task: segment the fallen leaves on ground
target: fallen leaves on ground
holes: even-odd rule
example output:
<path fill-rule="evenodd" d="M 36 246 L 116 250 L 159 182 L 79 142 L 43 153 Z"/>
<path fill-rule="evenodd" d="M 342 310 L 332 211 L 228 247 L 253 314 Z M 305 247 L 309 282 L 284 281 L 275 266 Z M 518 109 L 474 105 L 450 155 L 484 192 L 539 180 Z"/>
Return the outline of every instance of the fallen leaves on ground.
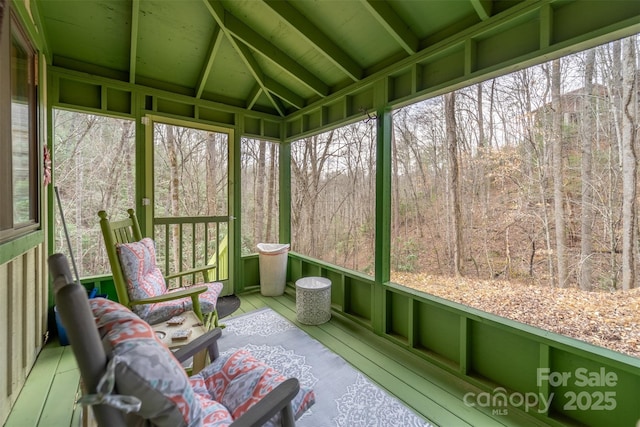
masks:
<path fill-rule="evenodd" d="M 640 288 L 627 291 L 585 291 L 575 288 L 562 289 L 507 281 L 488 281 L 405 273 L 396 273 L 391 280 L 411 288 L 503 317 L 636 357 L 640 357 Z"/>

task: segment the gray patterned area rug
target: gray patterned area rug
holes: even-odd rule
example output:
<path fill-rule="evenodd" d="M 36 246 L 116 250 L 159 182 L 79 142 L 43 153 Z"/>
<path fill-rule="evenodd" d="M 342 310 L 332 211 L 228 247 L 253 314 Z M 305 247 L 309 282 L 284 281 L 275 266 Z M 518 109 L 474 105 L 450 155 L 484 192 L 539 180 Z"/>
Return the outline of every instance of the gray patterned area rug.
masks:
<path fill-rule="evenodd" d="M 246 348 L 258 359 L 270 365 L 287 377 L 296 377 L 302 384 L 313 388 L 316 396 L 316 402 L 295 424 L 299 427 L 386 427 L 431 426 L 428 422 L 421 418 L 395 398 L 380 388 L 344 360 L 283 317 L 269 308 L 263 308 L 244 314 L 225 319 L 226 327 L 219 342 L 222 355 L 240 348 Z"/>

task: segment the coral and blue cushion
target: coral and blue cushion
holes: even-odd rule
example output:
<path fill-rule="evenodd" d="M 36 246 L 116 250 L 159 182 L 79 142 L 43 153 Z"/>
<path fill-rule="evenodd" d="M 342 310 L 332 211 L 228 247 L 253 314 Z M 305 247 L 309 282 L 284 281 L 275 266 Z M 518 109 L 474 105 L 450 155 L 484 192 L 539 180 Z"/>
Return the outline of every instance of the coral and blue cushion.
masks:
<path fill-rule="evenodd" d="M 286 379 L 268 366 L 252 357 L 246 350 L 241 349 L 225 357 L 219 358 L 198 374 L 188 378 L 182 367 L 167 347 L 158 339 L 150 326 L 127 308 L 118 303 L 101 298 L 90 299 L 90 304 L 109 358 L 116 358 L 115 381 L 118 394 L 138 397 L 142 403 L 140 410 L 132 415 L 150 420 L 153 425 L 172 427 L 192 426 L 221 427 L 229 426 L 234 418 L 244 413 L 264 395 Z M 312 390 L 302 388 L 291 404 L 296 418 L 314 403 L 315 397 Z"/>
<path fill-rule="evenodd" d="M 234 419 L 239 417 L 272 390 L 287 379 L 269 366 L 257 360 L 246 349 L 239 349 L 231 354 L 218 358 L 196 375 L 192 376 L 190 380 L 196 393 L 204 398 L 211 399 L 222 403 L 230 412 Z M 315 402 L 315 393 L 310 389 L 302 386 L 292 402 L 292 408 L 296 420 Z M 279 415 L 277 415 L 266 425 L 278 425 Z"/>
<path fill-rule="evenodd" d="M 103 298 L 90 299 L 90 304 L 104 345 L 109 358 L 117 358 L 115 373 L 115 383 L 119 394 L 138 397 L 143 404 L 136 415 L 149 420 L 155 425 L 168 427 L 200 425 L 191 421 L 203 419 L 202 405 L 190 386 L 189 380 L 183 368 L 170 351 L 156 336 L 153 330 L 149 325 L 128 309 L 120 304 Z"/>
<path fill-rule="evenodd" d="M 133 301 L 170 293 L 173 290 L 168 290 L 163 276 L 156 262 L 154 241 L 149 238 L 144 238 L 138 242 L 117 244 L 116 247 L 122 270 L 127 283 L 129 298 Z M 150 304 L 133 305 L 133 311 L 150 324 L 154 324 L 169 319 L 186 311 L 192 310 L 192 301 L 190 297 Z M 206 314 L 215 311 L 217 300 L 224 286 L 221 282 L 198 283 L 197 285 L 206 285 L 208 290 L 199 295 L 199 299 L 202 313 Z"/>
<path fill-rule="evenodd" d="M 121 267 L 126 278 L 127 282 L 128 294 L 132 300 L 142 299 L 163 294 L 167 290 L 164 278 L 160 270 L 157 265 L 155 253 L 155 245 L 153 240 L 149 238 L 145 238 L 138 242 L 129 243 L 116 245 Z"/>

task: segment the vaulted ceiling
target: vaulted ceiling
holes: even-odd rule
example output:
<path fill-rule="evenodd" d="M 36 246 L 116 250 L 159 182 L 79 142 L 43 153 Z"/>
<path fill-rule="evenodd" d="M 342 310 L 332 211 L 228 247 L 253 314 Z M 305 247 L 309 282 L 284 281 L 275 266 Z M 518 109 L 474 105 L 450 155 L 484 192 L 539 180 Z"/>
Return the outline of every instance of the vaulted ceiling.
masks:
<path fill-rule="evenodd" d="M 381 74 L 394 80 L 396 100 L 429 92 L 457 81 L 468 81 L 568 52 L 640 30 L 640 0 L 261 0 L 35 0 L 37 17 L 43 28 L 47 59 L 53 66 L 255 111 L 285 117 L 341 93 L 351 93 Z M 416 70 L 406 69 L 412 64 L 420 64 Z"/>
<path fill-rule="evenodd" d="M 518 5 L 524 0 L 497 1 L 487 0 L 397 0 L 391 1 L 369 0 L 222 0 L 37 0 L 38 8 L 44 27 L 49 59 L 53 65 L 240 107 L 284 116 L 352 84 L 393 63 L 413 55 L 429 46 Z"/>

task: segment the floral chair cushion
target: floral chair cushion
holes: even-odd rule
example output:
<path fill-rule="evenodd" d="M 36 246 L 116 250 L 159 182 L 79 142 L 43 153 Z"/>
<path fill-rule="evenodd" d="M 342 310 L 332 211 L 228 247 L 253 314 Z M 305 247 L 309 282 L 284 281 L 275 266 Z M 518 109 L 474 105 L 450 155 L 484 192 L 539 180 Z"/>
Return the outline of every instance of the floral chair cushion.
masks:
<path fill-rule="evenodd" d="M 94 298 L 89 301 L 107 354 L 110 359 L 116 358 L 115 375 L 115 384 L 119 395 L 134 396 L 141 400 L 142 406 L 136 414 L 158 426 L 174 427 L 198 425 L 203 416 L 202 405 L 192 389 L 188 378 L 183 368 L 166 346 L 158 339 L 150 326 L 127 308 L 118 303 L 102 298 Z"/>
<path fill-rule="evenodd" d="M 163 275 L 156 263 L 155 246 L 154 241 L 149 238 L 143 238 L 140 242 L 116 244 L 117 251 L 121 266 L 127 285 L 127 290 L 131 300 L 137 300 L 165 294 L 173 291 L 167 289 Z M 191 297 L 187 297 L 179 299 L 149 304 L 134 305 L 132 309 L 135 313 L 150 324 L 155 324 L 185 312 L 193 310 Z M 205 292 L 199 295 L 199 299 L 202 313 L 209 313 L 215 310 L 218 298 L 224 285 L 218 281 L 204 284 L 209 288 Z"/>
<path fill-rule="evenodd" d="M 137 300 L 164 294 L 167 290 L 164 278 L 156 263 L 155 249 L 155 245 L 153 240 L 149 238 L 144 238 L 138 242 L 128 243 L 118 243 L 116 247 L 122 270 L 127 283 L 127 288 L 129 296 L 131 300 Z"/>
<path fill-rule="evenodd" d="M 155 324 L 171 318 L 184 312 L 193 310 L 192 301 L 190 297 L 143 305 L 137 305 L 133 307 L 133 311 L 135 312 L 146 321 L 151 324 Z M 218 298 L 223 288 L 223 284 L 219 282 L 214 282 L 210 283 L 200 283 L 196 285 L 205 285 L 209 288 L 204 292 L 198 295 L 200 303 L 201 310 L 203 314 L 209 313 L 215 310 Z M 174 290 L 167 290 L 168 294 Z"/>
<path fill-rule="evenodd" d="M 141 408 L 131 415 L 148 419 L 151 424 L 161 427 L 189 427 L 193 426 L 222 427 L 227 426 L 237 417 L 245 412 L 262 397 L 285 379 L 282 375 L 263 363 L 255 359 L 245 350 L 239 350 L 228 356 L 218 358 L 198 374 L 188 378 L 183 368 L 171 352 L 156 336 L 151 326 L 121 304 L 102 298 L 89 300 L 108 357 L 115 360 L 115 385 L 119 395 L 137 397 L 141 402 Z M 313 391 L 302 388 L 292 403 L 296 419 L 315 401 Z"/>
<path fill-rule="evenodd" d="M 287 379 L 269 366 L 257 360 L 246 349 L 240 349 L 228 355 L 220 357 L 206 367 L 199 373 L 189 378 L 196 394 L 222 403 L 230 412 L 234 419 L 238 418 L 279 384 Z M 315 393 L 310 389 L 302 386 L 292 402 L 292 408 L 296 420 L 315 402 Z M 267 425 L 278 425 L 279 415 L 278 415 Z"/>

